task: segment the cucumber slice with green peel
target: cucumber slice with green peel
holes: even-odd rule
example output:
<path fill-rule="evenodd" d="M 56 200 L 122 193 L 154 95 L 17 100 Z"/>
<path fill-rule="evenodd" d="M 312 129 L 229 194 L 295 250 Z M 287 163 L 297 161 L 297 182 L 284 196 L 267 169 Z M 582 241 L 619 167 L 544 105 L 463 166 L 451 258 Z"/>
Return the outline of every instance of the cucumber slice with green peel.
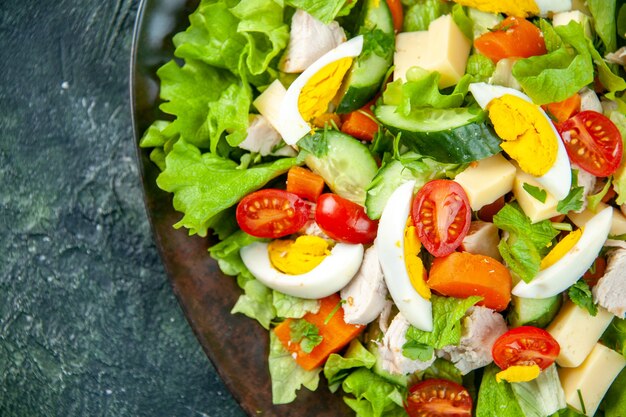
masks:
<path fill-rule="evenodd" d="M 484 113 L 469 108 L 437 109 L 426 108 L 413 111 L 407 117 L 396 112 L 396 106 L 383 105 L 375 108 L 375 114 L 379 121 L 394 135 L 401 135 L 400 141 L 410 149 L 422 155 L 428 156 L 440 162 L 457 164 L 470 162 L 489 157 L 501 151 L 500 145 L 501 140 L 485 121 Z"/>
<path fill-rule="evenodd" d="M 337 113 L 347 113 L 357 110 L 369 102 L 380 89 L 386 75 L 392 63 L 395 46 L 395 38 L 392 15 L 385 1 L 373 0 L 366 0 L 361 13 L 360 22 L 358 33 L 364 37 L 363 51 L 356 59 L 344 82 L 344 91 L 341 100 L 336 108 Z"/>
<path fill-rule="evenodd" d="M 552 297 L 544 299 L 523 298 L 512 295 L 512 308 L 508 316 L 509 323 L 514 327 L 527 325 L 544 328 L 551 322 L 558 312 L 562 303 L 562 296 L 559 294 Z"/>
<path fill-rule="evenodd" d="M 394 159 L 387 163 L 379 170 L 367 189 L 367 195 L 365 201 L 365 207 L 367 215 L 374 220 L 379 219 L 386 204 L 389 198 L 395 189 L 406 181 L 413 179 L 413 176 L 410 170 L 406 169 L 400 161 Z"/>
<path fill-rule="evenodd" d="M 376 174 L 378 167 L 367 146 L 351 136 L 334 130 L 322 131 L 306 136 L 298 142 L 298 147 L 306 153 L 304 160 L 308 167 L 322 177 L 331 190 L 338 195 L 358 204 L 364 205 L 366 194 L 366 189 Z"/>

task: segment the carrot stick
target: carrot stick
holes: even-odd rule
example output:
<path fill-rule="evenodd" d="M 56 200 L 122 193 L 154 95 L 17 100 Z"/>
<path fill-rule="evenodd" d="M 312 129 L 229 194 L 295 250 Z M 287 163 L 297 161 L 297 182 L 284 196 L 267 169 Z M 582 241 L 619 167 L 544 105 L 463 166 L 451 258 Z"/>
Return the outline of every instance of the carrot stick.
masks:
<path fill-rule="evenodd" d="M 287 183 L 286 190 L 312 202 L 316 201 L 323 191 L 325 183 L 321 176 L 305 168 L 298 166 L 294 166 L 289 169 L 287 176 Z"/>
<path fill-rule="evenodd" d="M 388 6 L 392 15 L 393 23 L 395 32 L 400 32 L 402 29 L 404 17 L 402 4 L 400 0 L 385 0 Z"/>
<path fill-rule="evenodd" d="M 286 319 L 273 330 L 283 345 L 292 355 L 300 366 L 308 371 L 320 366 L 324 363 L 330 354 L 338 351 L 345 346 L 363 330 L 366 326 L 347 324 L 344 320 L 343 310 L 340 305 L 341 299 L 337 293 L 320 300 L 320 309 L 316 314 L 308 313 L 300 320 L 305 320 L 317 327 L 320 336 L 323 340 L 308 353 L 303 350 L 299 341 L 292 340 L 291 329 L 291 324 L 294 319 Z"/>
<path fill-rule="evenodd" d="M 565 121 L 580 111 L 581 101 L 581 96 L 577 93 L 572 96 L 560 102 L 550 103 L 546 105 L 542 106 L 548 115 L 548 116 L 552 118 L 555 123 L 560 123 Z"/>
<path fill-rule="evenodd" d="M 370 109 L 370 103 L 360 109 L 353 112 L 349 113 L 343 117 L 343 122 L 341 127 L 341 131 L 354 137 L 361 140 L 370 141 L 372 140 L 379 129 L 378 123 L 374 120 L 372 111 Z"/>

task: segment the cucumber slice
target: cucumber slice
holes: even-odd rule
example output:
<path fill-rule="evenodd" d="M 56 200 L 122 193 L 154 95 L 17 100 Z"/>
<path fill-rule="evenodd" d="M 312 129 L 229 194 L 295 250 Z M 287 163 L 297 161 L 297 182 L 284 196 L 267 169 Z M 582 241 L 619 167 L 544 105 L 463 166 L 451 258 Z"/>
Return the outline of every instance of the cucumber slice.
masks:
<path fill-rule="evenodd" d="M 562 303 L 562 296 L 559 294 L 552 297 L 544 299 L 522 298 L 523 297 L 512 296 L 512 303 L 513 307 L 508 316 L 509 323 L 514 327 L 529 325 L 544 328 L 551 322 L 558 312 Z"/>
<path fill-rule="evenodd" d="M 379 219 L 386 204 L 389 198 L 395 189 L 406 181 L 413 179 L 413 176 L 410 170 L 405 168 L 400 161 L 393 159 L 386 164 L 379 170 L 369 186 L 367 190 L 367 195 L 365 201 L 366 214 L 373 220 Z"/>
<path fill-rule="evenodd" d="M 340 196 L 359 204 L 364 205 L 367 187 L 375 176 L 378 169 L 377 164 L 367 146 L 351 136 L 334 130 L 328 131 L 320 131 L 306 136 L 298 142 L 298 147 L 306 152 L 305 162 L 308 167 L 322 177 L 331 190 Z"/>
<path fill-rule="evenodd" d="M 345 90 L 337 108 L 337 113 L 347 113 L 359 109 L 372 99 L 379 90 L 386 74 L 392 63 L 395 44 L 395 39 L 392 15 L 385 1 L 373 0 L 367 0 L 361 13 L 359 29 L 358 33 L 364 36 L 363 50 L 354 63 L 344 82 Z"/>
<path fill-rule="evenodd" d="M 457 164 L 470 162 L 491 156 L 501 151 L 500 145 L 501 141 L 492 128 L 484 122 L 484 113 L 467 108 L 443 109 L 421 109 L 411 112 L 409 116 L 404 116 L 396 112 L 396 106 L 383 105 L 375 108 L 375 114 L 379 121 L 385 125 L 389 131 L 395 135 L 401 134 L 401 143 L 419 154 L 428 156 L 440 162 Z"/>

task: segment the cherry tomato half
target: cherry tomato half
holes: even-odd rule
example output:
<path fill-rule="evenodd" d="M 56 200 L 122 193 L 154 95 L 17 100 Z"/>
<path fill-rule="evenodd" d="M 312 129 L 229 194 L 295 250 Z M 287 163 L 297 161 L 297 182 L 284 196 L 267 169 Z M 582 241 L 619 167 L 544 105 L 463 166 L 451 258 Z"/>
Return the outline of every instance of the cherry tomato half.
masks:
<path fill-rule="evenodd" d="M 411 214 L 419 239 L 427 250 L 436 257 L 442 257 L 450 254 L 461 244 L 469 229 L 471 222 L 471 208 L 467 195 L 461 185 L 451 180 L 434 180 L 425 184 L 418 192 L 413 201 Z"/>
<path fill-rule="evenodd" d="M 529 326 L 522 326 L 510 330 L 499 337 L 495 342 L 492 348 L 492 356 L 497 366 L 504 370 L 511 366 L 518 365 L 531 365 L 536 364 L 543 370 L 550 366 L 556 359 L 560 351 L 560 347 L 557 341 L 546 331 L 540 328 Z"/>
<path fill-rule="evenodd" d="M 405 405 L 405 409 L 410 417 L 471 417 L 472 405 L 472 399 L 468 391 L 462 386 L 451 381 L 443 379 L 429 379 L 413 385 L 410 389 Z"/>
<path fill-rule="evenodd" d="M 264 189 L 252 193 L 243 198 L 238 205 L 236 211 L 236 218 L 240 228 L 245 232 L 256 237 L 269 238 L 277 238 L 297 232 L 303 226 L 309 218 L 310 210 L 306 202 L 295 194 L 280 189 Z"/>
<path fill-rule="evenodd" d="M 619 166 L 623 155 L 623 144 L 621 134 L 613 122 L 603 114 L 593 111 L 583 111 L 556 126 L 564 142 L 570 160 L 586 171 L 598 177 L 605 177 L 614 173 Z"/>
<path fill-rule="evenodd" d="M 331 238 L 339 242 L 348 243 L 358 243 L 367 244 L 373 242 L 377 233 L 378 222 L 370 219 L 365 212 L 363 207 L 351 201 L 331 193 L 322 194 L 318 199 L 315 215 L 315 219 L 320 228 Z"/>

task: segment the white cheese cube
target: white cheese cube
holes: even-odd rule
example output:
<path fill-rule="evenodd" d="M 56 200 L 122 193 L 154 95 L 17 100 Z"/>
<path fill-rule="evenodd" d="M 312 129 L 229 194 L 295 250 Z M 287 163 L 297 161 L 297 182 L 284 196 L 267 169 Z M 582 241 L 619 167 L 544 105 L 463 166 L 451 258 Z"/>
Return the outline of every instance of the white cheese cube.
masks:
<path fill-rule="evenodd" d="M 450 15 L 444 15 L 431 22 L 428 31 L 409 32 L 399 33 L 396 40 L 396 51 L 394 57 L 394 80 L 405 79 L 407 70 L 411 67 L 418 66 L 430 71 L 436 71 L 440 73 L 439 88 L 445 88 L 456 84 L 464 74 L 467 61 L 471 47 L 471 43 L 460 30 Z"/>
<path fill-rule="evenodd" d="M 439 88 L 444 88 L 457 84 L 461 77 L 465 74 L 465 70 L 471 47 L 471 43 L 460 30 L 450 15 L 444 15 L 431 22 L 429 26 L 429 43 L 428 56 L 430 60 L 425 68 L 438 71 L 441 75 L 439 83 Z"/>
<path fill-rule="evenodd" d="M 582 227 L 596 214 L 608 206 L 603 203 L 599 203 L 595 211 L 587 209 L 580 213 L 576 213 L 572 212 L 568 214 L 569 219 L 578 227 Z M 621 235 L 626 233 L 626 218 L 620 211 L 613 208 L 612 225 L 609 234 L 612 235 Z"/>
<path fill-rule="evenodd" d="M 600 307 L 596 316 L 591 316 L 586 310 L 579 307 L 569 300 L 561 309 L 556 317 L 546 330 L 556 339 L 560 346 L 560 353 L 556 361 L 561 367 L 577 367 L 583 362 L 608 326 L 613 318 L 611 313 Z"/>
<path fill-rule="evenodd" d="M 493 202 L 510 191 L 511 191 L 516 171 L 515 167 L 505 158 L 500 154 L 498 154 L 478 161 L 455 177 L 455 181 L 461 185 L 467 193 L 472 210 L 478 210 L 484 206 Z"/>
<path fill-rule="evenodd" d="M 584 408 L 586 416 L 593 416 L 595 413 L 600 403 L 613 381 L 626 365 L 626 359 L 618 353 L 598 343 L 597 342 L 589 355 L 579 367 L 575 368 L 560 368 L 559 375 L 566 399 L 567 404 L 571 407 L 582 413 Z"/>
<path fill-rule="evenodd" d="M 546 199 L 543 203 L 527 192 L 524 188 L 525 183 L 538 188 L 543 189 L 543 187 L 538 183 L 534 177 L 529 174 L 517 169 L 513 186 L 513 193 L 523 211 L 530 219 L 532 223 L 534 223 L 560 215 L 557 209 L 558 200 L 546 191 Z"/>
<path fill-rule="evenodd" d="M 281 122 L 280 109 L 286 93 L 286 89 L 278 79 L 272 82 L 263 93 L 262 93 L 254 100 L 253 104 L 259 112 L 282 137 L 284 137 L 289 134 L 291 127 L 285 125 Z"/>
<path fill-rule="evenodd" d="M 426 59 L 428 44 L 428 31 L 417 31 L 413 32 L 402 32 L 397 34 L 394 57 L 394 80 L 401 79 L 406 81 L 406 73 L 408 69 L 414 66 L 423 66 Z"/>

